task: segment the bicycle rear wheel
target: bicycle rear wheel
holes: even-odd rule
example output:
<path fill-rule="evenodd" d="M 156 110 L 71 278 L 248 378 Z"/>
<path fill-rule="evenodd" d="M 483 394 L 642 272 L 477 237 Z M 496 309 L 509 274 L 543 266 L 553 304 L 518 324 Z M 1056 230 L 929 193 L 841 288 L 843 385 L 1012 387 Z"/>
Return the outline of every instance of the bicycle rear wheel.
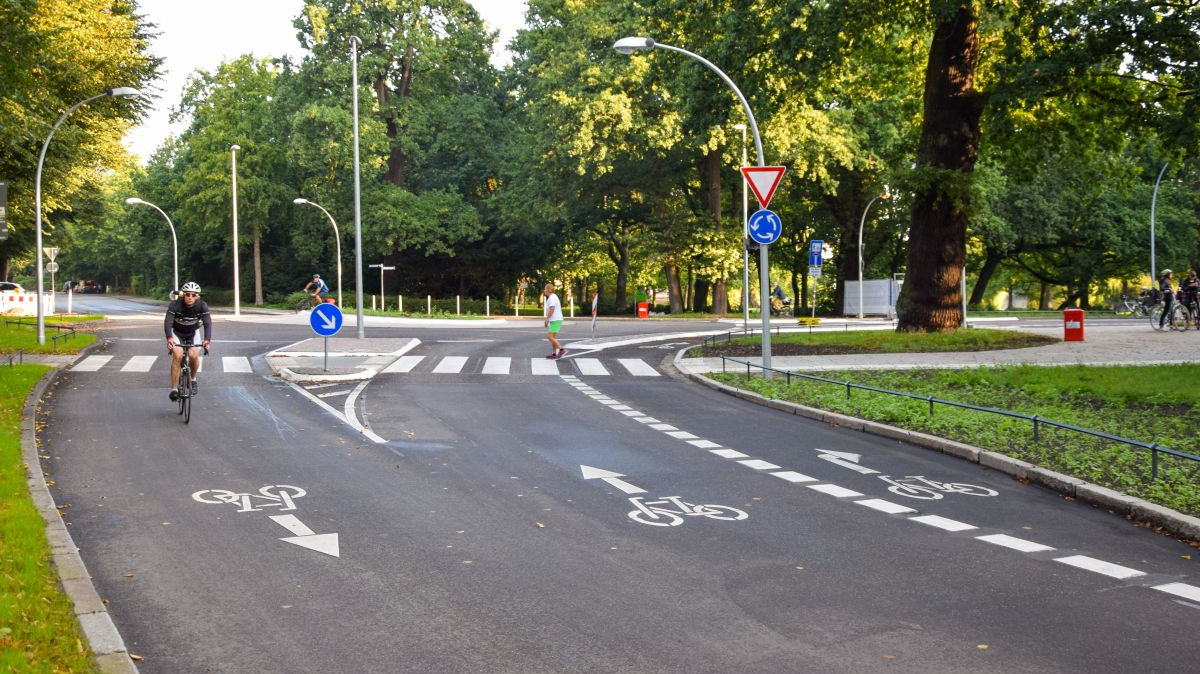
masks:
<path fill-rule="evenodd" d="M 1170 319 L 1172 329 L 1182 331 L 1186 331 L 1189 321 L 1188 310 L 1180 304 L 1176 303 L 1172 308 Z"/>

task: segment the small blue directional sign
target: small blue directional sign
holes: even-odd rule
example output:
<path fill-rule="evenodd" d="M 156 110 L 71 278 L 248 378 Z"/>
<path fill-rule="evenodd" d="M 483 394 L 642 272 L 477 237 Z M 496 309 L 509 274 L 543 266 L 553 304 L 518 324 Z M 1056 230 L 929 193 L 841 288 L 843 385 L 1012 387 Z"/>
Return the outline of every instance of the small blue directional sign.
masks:
<path fill-rule="evenodd" d="M 753 240 L 762 245 L 768 245 L 775 242 L 780 236 L 782 229 L 782 224 L 778 214 L 766 209 L 761 209 L 749 217 L 748 224 L 749 235 Z"/>
<path fill-rule="evenodd" d="M 310 325 L 317 335 L 326 337 L 334 335 L 339 331 L 343 323 L 343 314 L 336 305 L 327 303 L 319 305 L 312 310 L 310 317 Z"/>
<path fill-rule="evenodd" d="M 810 242 L 808 266 L 820 267 L 823 263 L 822 254 L 824 244 L 823 240 L 813 240 Z"/>

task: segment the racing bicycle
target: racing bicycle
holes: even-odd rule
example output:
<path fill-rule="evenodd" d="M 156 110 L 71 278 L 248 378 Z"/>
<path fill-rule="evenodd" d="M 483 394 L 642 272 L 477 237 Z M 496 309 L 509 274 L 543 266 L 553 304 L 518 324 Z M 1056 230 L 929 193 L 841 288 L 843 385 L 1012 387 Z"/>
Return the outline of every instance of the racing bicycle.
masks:
<path fill-rule="evenodd" d="M 185 343 L 181 342 L 177 345 L 184 349 L 184 355 L 182 359 L 179 378 L 177 386 L 177 396 L 178 412 L 182 417 L 185 424 L 190 422 L 192 398 L 196 395 L 197 389 L 192 375 L 190 363 L 190 350 L 199 346 L 189 342 Z M 208 355 L 209 351 L 208 347 L 202 347 L 204 356 Z"/>

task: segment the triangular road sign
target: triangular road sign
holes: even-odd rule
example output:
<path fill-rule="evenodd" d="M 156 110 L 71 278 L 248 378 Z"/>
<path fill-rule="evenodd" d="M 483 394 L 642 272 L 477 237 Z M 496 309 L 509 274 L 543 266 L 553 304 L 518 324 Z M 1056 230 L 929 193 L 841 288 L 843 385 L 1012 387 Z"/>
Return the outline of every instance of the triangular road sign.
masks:
<path fill-rule="evenodd" d="M 786 166 L 753 166 L 740 168 L 748 185 L 763 209 L 767 208 L 786 170 Z"/>

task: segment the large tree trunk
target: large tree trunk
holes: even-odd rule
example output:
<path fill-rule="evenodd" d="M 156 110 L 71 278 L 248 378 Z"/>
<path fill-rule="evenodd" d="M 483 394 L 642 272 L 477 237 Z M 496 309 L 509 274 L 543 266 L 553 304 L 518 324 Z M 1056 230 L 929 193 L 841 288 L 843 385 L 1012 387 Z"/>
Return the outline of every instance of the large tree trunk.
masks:
<path fill-rule="evenodd" d="M 709 212 L 713 219 L 716 232 L 720 234 L 722 230 L 721 211 L 721 155 L 715 148 L 704 157 L 704 168 L 706 187 L 706 199 Z M 727 284 L 722 269 L 722 274 L 713 280 L 713 290 L 712 313 L 722 315 L 728 312 Z"/>
<path fill-rule="evenodd" d="M 255 305 L 261 307 L 264 303 L 262 277 L 261 254 L 261 239 L 259 226 L 255 222 L 252 226 L 253 269 L 254 273 L 255 291 Z"/>
<path fill-rule="evenodd" d="M 973 2 L 964 2 L 953 14 L 945 17 L 938 26 L 932 39 L 925 79 L 923 125 L 917 160 L 917 174 L 924 185 L 915 195 L 910 228 L 905 282 L 897 303 L 898 330 L 914 332 L 949 331 L 960 325 L 962 318 L 960 281 L 965 259 L 965 238 L 967 218 L 966 188 L 979 154 L 980 131 L 979 122 L 983 107 L 982 97 L 974 90 L 974 76 L 978 61 L 978 9 Z"/>
<path fill-rule="evenodd" d="M 969 306 L 978 306 L 982 301 L 987 289 L 990 279 L 1004 257 L 998 253 L 988 250 L 984 264 L 980 271 L 978 278 L 968 301 Z"/>
<path fill-rule="evenodd" d="M 677 264 L 671 262 L 664 265 L 664 274 L 666 278 L 668 286 L 669 302 L 669 310 L 671 314 L 678 314 L 683 312 L 683 293 Z"/>

